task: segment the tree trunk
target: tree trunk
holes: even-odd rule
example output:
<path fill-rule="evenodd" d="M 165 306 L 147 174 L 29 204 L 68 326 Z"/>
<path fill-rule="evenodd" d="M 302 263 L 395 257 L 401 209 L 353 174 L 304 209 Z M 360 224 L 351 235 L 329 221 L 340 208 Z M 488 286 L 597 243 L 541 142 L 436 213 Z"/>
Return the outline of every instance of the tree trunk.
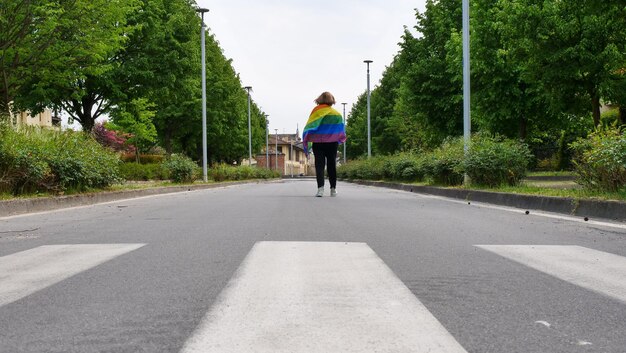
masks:
<path fill-rule="evenodd" d="M 522 116 L 519 120 L 519 136 L 520 140 L 525 141 L 527 137 L 527 128 L 528 122 L 526 117 Z"/>
<path fill-rule="evenodd" d="M 600 98 L 599 96 L 596 92 L 592 97 L 592 111 L 594 126 L 597 127 L 600 123 Z"/>
<path fill-rule="evenodd" d="M 0 104 L 0 122 L 5 120 L 11 124 L 12 124 L 11 103 L 12 100 L 9 94 L 8 78 L 6 73 L 3 69 L 3 75 L 2 89 L 3 93 L 2 97 L 2 101 Z"/>
<path fill-rule="evenodd" d="M 619 109 L 619 121 L 621 125 L 626 125 L 626 106 L 620 106 Z"/>

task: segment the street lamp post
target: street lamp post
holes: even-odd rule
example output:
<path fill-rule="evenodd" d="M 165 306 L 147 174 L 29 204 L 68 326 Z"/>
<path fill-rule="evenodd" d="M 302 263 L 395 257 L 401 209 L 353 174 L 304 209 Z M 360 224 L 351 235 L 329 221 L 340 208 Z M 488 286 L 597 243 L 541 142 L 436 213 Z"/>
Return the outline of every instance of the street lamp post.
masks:
<path fill-rule="evenodd" d="M 466 155 L 469 150 L 469 145 L 471 141 L 471 129 L 470 106 L 470 39 L 469 0 L 462 0 L 462 30 L 463 52 L 463 113 L 464 135 L 464 151 Z M 469 175 L 465 174 L 464 178 L 464 182 L 466 185 L 470 183 Z"/>
<path fill-rule="evenodd" d="M 269 126 L 268 115 L 265 115 L 266 121 L 266 168 L 269 169 Z"/>
<path fill-rule="evenodd" d="M 278 129 L 275 129 L 275 170 L 278 171 L 278 148 L 277 150 L 278 144 L 278 134 L 277 136 Z"/>
<path fill-rule="evenodd" d="M 202 141 L 203 159 L 202 163 L 203 175 L 203 181 L 206 182 L 208 181 L 207 172 L 207 137 L 206 114 L 206 71 L 205 48 L 205 31 L 204 14 L 210 10 L 203 8 L 197 8 L 196 11 L 201 14 L 201 47 L 202 87 Z"/>
<path fill-rule="evenodd" d="M 251 166 L 252 155 L 251 146 L 251 101 L 250 92 L 252 88 L 251 86 L 245 86 L 247 87 L 243 87 L 247 90 L 248 98 L 248 122 L 249 148 L 249 166 Z"/>
<path fill-rule="evenodd" d="M 363 62 L 367 64 L 367 118 L 368 146 L 368 158 L 372 157 L 371 156 L 371 129 L 370 108 L 370 100 L 371 96 L 370 91 L 370 68 L 369 70 L 370 63 L 374 62 L 371 60 L 363 60 L 365 61 Z"/>
<path fill-rule="evenodd" d="M 346 107 L 347 103 L 341 103 L 343 106 L 343 114 L 344 128 L 345 130 L 346 122 Z M 343 156 L 344 164 L 346 164 L 346 142 L 344 142 L 343 147 Z"/>
<path fill-rule="evenodd" d="M 291 177 L 293 178 L 293 160 L 293 140 L 291 140 L 290 143 L 290 152 L 289 159 L 290 163 Z"/>

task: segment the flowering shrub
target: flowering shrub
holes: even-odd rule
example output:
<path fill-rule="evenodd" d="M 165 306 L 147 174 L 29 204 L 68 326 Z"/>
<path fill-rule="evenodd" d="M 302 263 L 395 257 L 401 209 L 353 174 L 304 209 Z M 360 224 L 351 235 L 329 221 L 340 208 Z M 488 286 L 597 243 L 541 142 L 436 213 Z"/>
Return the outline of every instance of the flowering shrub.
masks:
<path fill-rule="evenodd" d="M 92 131 L 92 135 L 96 141 L 102 145 L 111 149 L 117 152 L 123 152 L 129 154 L 134 154 L 136 149 L 133 145 L 128 144 L 127 141 L 131 136 L 127 134 L 112 130 L 107 129 L 104 124 L 96 123 Z"/>

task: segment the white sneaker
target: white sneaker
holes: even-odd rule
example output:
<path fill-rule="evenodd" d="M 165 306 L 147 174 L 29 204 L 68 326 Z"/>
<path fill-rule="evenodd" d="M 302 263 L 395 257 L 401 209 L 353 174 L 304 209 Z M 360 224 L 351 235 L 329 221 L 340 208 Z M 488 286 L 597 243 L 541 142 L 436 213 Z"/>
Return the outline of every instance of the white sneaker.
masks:
<path fill-rule="evenodd" d="M 319 189 L 318 187 L 318 190 L 315 196 L 318 197 L 322 197 L 324 193 L 324 187 L 320 187 Z"/>
<path fill-rule="evenodd" d="M 336 197 L 337 193 L 335 188 L 331 188 L 330 191 L 330 196 L 332 197 Z"/>

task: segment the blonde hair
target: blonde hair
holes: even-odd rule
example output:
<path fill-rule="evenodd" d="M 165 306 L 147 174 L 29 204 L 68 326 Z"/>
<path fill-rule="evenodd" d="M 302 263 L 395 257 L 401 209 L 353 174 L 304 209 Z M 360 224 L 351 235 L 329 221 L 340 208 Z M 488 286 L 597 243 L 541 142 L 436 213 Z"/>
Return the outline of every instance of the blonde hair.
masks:
<path fill-rule="evenodd" d="M 315 103 L 319 105 L 322 104 L 330 105 L 331 106 L 336 103 L 334 96 L 329 92 L 323 92 L 316 100 L 315 98 Z"/>

